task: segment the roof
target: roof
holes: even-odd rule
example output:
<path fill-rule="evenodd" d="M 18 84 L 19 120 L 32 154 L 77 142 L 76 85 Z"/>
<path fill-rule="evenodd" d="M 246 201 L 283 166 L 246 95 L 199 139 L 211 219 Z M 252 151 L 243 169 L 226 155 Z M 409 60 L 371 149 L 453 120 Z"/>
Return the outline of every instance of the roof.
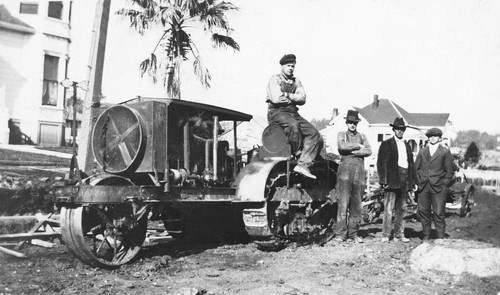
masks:
<path fill-rule="evenodd" d="M 362 116 L 367 120 L 369 124 L 392 124 L 395 117 L 402 117 L 409 126 L 445 126 L 450 115 L 449 113 L 410 113 L 394 102 L 388 99 L 379 99 L 362 108 L 355 108 L 359 113 Z"/>
<path fill-rule="evenodd" d="M 19 19 L 13 16 L 12 15 L 6 7 L 2 4 L 0 4 L 0 28 L 2 28 L 16 31 L 24 33 L 34 34 L 35 33 L 35 29 L 29 25 L 25 23 Z"/>
<path fill-rule="evenodd" d="M 159 98 L 143 97 L 139 97 L 121 103 L 121 104 L 126 103 L 144 100 L 151 100 L 163 102 L 170 106 L 180 106 L 189 109 L 202 111 L 205 117 L 209 117 L 218 116 L 220 121 L 228 120 L 233 121 L 249 121 L 252 119 L 252 115 L 216 106 L 191 101 L 176 99 Z"/>
<path fill-rule="evenodd" d="M 398 111 L 388 99 L 378 99 L 378 106 L 374 106 L 372 103 L 362 108 L 355 108 L 359 113 L 362 116 L 371 124 L 383 124 L 387 123 L 387 124 L 391 123 L 397 117 L 401 117 L 401 115 Z"/>
<path fill-rule="evenodd" d="M 210 112 L 214 116 L 218 116 L 220 120 L 246 121 L 250 121 L 252 119 L 252 115 L 220 107 L 201 103 L 184 100 L 174 99 L 169 99 L 168 105 L 180 105 L 188 107 L 193 108 L 201 109 Z"/>
<path fill-rule="evenodd" d="M 445 126 L 448 121 L 450 114 L 448 113 L 413 113 L 412 116 L 413 117 L 415 121 L 415 125 L 422 126 Z"/>

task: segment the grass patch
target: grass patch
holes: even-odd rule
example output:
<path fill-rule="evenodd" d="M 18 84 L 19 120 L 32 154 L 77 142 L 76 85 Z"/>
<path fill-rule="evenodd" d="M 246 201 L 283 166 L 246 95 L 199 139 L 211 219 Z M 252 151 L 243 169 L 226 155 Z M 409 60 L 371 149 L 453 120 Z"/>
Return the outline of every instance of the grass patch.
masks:
<path fill-rule="evenodd" d="M 31 162 L 44 164 L 47 163 L 51 163 L 57 166 L 69 166 L 70 162 L 69 159 L 62 158 L 54 156 L 40 154 L 18 151 L 11 150 L 5 149 L 0 149 L 0 158 L 2 161 L 19 162 Z"/>
<path fill-rule="evenodd" d="M 29 178 L 26 180 L 32 180 L 32 178 L 45 178 L 64 177 L 66 172 L 57 172 L 44 169 L 40 169 L 41 167 L 31 167 L 28 170 L 26 167 L 20 166 L 18 167 L 12 166 L 5 168 L 0 168 L 0 178 L 2 177 L 25 178 Z M 69 159 L 68 164 L 62 166 L 68 166 L 67 172 L 69 173 Z"/>
<path fill-rule="evenodd" d="M 38 145 L 34 147 L 37 149 L 58 152 L 72 154 L 73 152 L 73 147 L 71 146 L 48 146 Z"/>

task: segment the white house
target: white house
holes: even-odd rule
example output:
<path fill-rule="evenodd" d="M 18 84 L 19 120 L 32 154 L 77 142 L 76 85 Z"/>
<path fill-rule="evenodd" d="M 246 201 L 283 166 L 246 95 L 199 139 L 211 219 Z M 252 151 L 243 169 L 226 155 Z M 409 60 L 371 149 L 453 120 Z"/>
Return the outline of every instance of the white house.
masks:
<path fill-rule="evenodd" d="M 7 121 L 18 127 L 23 134 L 23 140 L 30 140 L 36 143 L 48 145 L 59 145 L 64 142 L 67 115 L 65 111 L 65 103 L 68 96 L 65 89 L 58 83 L 66 77 L 69 58 L 71 9 L 72 1 L 25 1 L 11 0 L 0 3 L 0 133 L 0 143 L 9 143 Z"/>
<path fill-rule="evenodd" d="M 241 122 L 237 127 L 237 136 L 238 148 L 243 157 L 243 160 L 246 161 L 246 153 L 250 150 L 257 146 L 262 145 L 262 133 L 264 129 L 268 126 L 267 118 L 260 116 L 253 116 L 252 120 L 247 122 Z M 232 131 L 233 127 L 229 124 L 225 129 L 226 133 L 220 137 L 220 140 L 224 140 L 228 141 L 230 147 L 234 147 L 234 135 Z"/>
<path fill-rule="evenodd" d="M 420 147 L 424 145 L 427 139 L 424 132 L 433 127 L 437 127 L 443 130 L 443 143 L 449 146 L 450 142 L 454 135 L 449 117 L 450 113 L 410 113 L 391 100 L 387 99 L 379 99 L 376 94 L 372 103 L 362 108 L 355 107 L 351 108 L 358 111 L 361 121 L 358 126 L 358 131 L 366 135 L 373 151 L 372 156 L 365 161 L 366 168 L 375 167 L 378 150 L 381 142 L 393 136 L 392 128 L 389 124 L 393 123 L 395 117 L 402 117 L 406 124 L 411 126 L 405 130 L 404 139 L 408 141 L 412 147 L 414 154 L 418 153 Z M 328 153 L 338 155 L 337 136 L 338 132 L 346 130 L 345 118 L 347 111 L 339 114 L 332 119 L 328 127 L 320 131 L 325 141 L 326 149 Z"/>

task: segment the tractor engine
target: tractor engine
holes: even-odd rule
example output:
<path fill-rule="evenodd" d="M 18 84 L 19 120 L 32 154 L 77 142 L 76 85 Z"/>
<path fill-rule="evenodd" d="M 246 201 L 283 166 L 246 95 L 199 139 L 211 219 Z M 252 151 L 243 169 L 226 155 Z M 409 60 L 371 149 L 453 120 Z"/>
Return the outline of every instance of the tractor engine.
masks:
<path fill-rule="evenodd" d="M 117 105 L 102 110 L 96 122 L 93 132 L 92 148 L 96 161 L 104 172 L 116 174 L 130 178 L 135 183 L 147 183 L 152 182 L 156 184 L 166 181 L 167 176 L 172 185 L 191 186 L 220 186 L 227 185 L 234 178 L 234 158 L 228 157 L 229 145 L 227 141 L 219 141 L 218 137 L 224 131 L 219 122 L 219 118 L 203 111 L 185 107 L 181 104 L 169 105 L 159 101 L 150 100 L 148 101 Z"/>

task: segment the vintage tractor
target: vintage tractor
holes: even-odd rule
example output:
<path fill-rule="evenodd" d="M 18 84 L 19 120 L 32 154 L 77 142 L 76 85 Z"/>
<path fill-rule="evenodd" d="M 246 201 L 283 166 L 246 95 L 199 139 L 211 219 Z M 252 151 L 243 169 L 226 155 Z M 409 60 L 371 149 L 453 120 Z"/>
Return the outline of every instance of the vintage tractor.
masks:
<path fill-rule="evenodd" d="M 239 123 L 251 120 L 251 115 L 211 105 L 172 99 L 139 98 L 120 104 L 100 108 L 92 134 L 92 152 L 96 161 L 96 169 L 87 174 L 73 173 L 65 186 L 58 190 L 56 202 L 61 208 L 61 228 L 62 238 L 70 252 L 84 262 L 95 267 L 117 267 L 130 261 L 137 255 L 144 243 L 149 223 L 162 222 L 166 233 L 173 237 L 200 237 L 213 238 L 215 234 L 234 235 L 244 234 L 254 239 L 326 239 L 333 234 L 334 208 L 330 197 L 335 186 L 336 164 L 319 158 L 311 170 L 318 178 L 313 180 L 291 172 L 296 162 L 283 131 L 278 126 L 270 126 L 264 131 L 262 148 L 248 163 L 243 162 L 238 147 L 237 127 Z M 232 140 L 221 140 L 221 134 L 233 132 Z"/>

